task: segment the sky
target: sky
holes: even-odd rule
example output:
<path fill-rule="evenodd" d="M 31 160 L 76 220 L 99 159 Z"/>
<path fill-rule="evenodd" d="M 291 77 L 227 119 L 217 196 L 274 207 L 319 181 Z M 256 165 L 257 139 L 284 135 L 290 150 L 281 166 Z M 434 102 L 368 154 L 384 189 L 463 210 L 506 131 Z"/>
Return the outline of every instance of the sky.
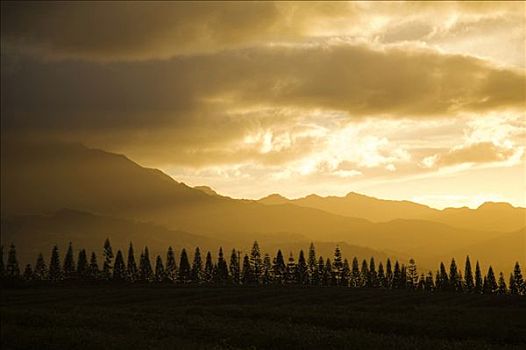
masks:
<path fill-rule="evenodd" d="M 437 208 L 466 206 L 475 207 L 486 201 L 506 201 L 518 206 L 526 206 L 526 2 L 278 2 L 247 3 L 225 2 L 93 2 L 1 2 L 1 122 L 3 139 L 36 139 L 81 142 L 91 147 L 124 154 L 141 165 L 158 168 L 187 185 L 209 185 L 220 193 L 237 198 L 259 198 L 275 192 L 293 199 L 313 193 L 321 195 L 343 195 L 352 191 L 388 199 L 411 199 Z"/>

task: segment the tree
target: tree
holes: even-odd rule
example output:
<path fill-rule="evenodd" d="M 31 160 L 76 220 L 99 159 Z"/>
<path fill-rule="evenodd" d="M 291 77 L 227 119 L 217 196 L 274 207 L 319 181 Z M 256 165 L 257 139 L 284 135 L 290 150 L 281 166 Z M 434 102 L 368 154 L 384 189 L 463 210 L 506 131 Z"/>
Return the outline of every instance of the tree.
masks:
<path fill-rule="evenodd" d="M 426 291 L 432 291 L 436 288 L 435 287 L 433 279 L 433 275 L 431 271 L 430 270 L 425 278 L 425 285 L 424 287 Z"/>
<path fill-rule="evenodd" d="M 78 256 L 77 263 L 77 276 L 80 278 L 84 279 L 88 277 L 89 273 L 89 266 L 87 258 L 87 254 L 85 249 L 81 249 Z"/>
<path fill-rule="evenodd" d="M 518 293 L 518 288 L 517 288 L 515 283 L 514 274 L 512 273 L 510 273 L 509 284 L 509 290 L 510 294 L 514 294 L 517 295 Z"/>
<path fill-rule="evenodd" d="M 269 255 L 270 254 L 265 254 L 263 261 L 263 262 L 262 283 L 266 285 L 270 284 L 272 281 L 272 266 L 271 259 Z"/>
<path fill-rule="evenodd" d="M 387 286 L 387 282 L 385 274 L 384 269 L 382 262 L 380 262 L 378 268 L 378 286 L 381 288 L 386 288 Z"/>
<path fill-rule="evenodd" d="M 360 273 L 358 260 L 355 256 L 353 259 L 351 271 L 351 281 L 350 283 L 352 288 L 358 288 L 362 286 L 361 275 Z"/>
<path fill-rule="evenodd" d="M 488 271 L 483 288 L 483 292 L 488 294 L 497 292 L 498 287 L 497 282 L 492 268 L 490 265 Z"/>
<path fill-rule="evenodd" d="M 252 269 L 252 265 L 249 258 L 247 254 L 246 253 L 243 259 L 243 263 L 241 275 L 242 284 L 247 285 L 255 283 L 255 278 L 254 273 Z"/>
<path fill-rule="evenodd" d="M 76 269 L 74 259 L 72 244 L 70 241 L 68 247 L 64 260 L 64 264 L 63 268 L 64 276 L 66 279 L 70 279 L 75 277 Z"/>
<path fill-rule="evenodd" d="M 52 251 L 51 256 L 49 267 L 49 276 L 50 280 L 55 281 L 61 280 L 62 278 L 62 272 L 60 262 L 59 253 L 57 245 L 55 245 Z"/>
<path fill-rule="evenodd" d="M 333 284 L 335 285 L 339 285 L 341 284 L 343 265 L 342 255 L 339 246 L 336 246 L 334 254 L 333 269 Z"/>
<path fill-rule="evenodd" d="M 46 280 L 48 277 L 48 273 L 46 264 L 43 257 L 42 253 L 39 253 L 35 266 L 34 273 L 34 279 L 37 280 Z"/>
<path fill-rule="evenodd" d="M 199 247 L 196 247 L 194 255 L 194 259 L 192 264 L 191 273 L 191 281 L 194 283 L 200 283 L 202 280 L 202 275 L 203 269 L 201 255 Z"/>
<path fill-rule="evenodd" d="M 465 288 L 467 292 L 472 292 L 474 289 L 474 283 L 472 270 L 470 261 L 469 256 L 466 256 L 465 268 L 464 270 Z"/>
<path fill-rule="evenodd" d="M 104 258 L 103 269 L 103 276 L 106 280 L 111 278 L 112 270 L 112 261 L 114 256 L 113 253 L 109 238 L 106 238 L 104 245 L 103 254 Z"/>
<path fill-rule="evenodd" d="M 241 274 L 240 257 L 239 253 L 234 249 L 232 249 L 230 260 L 230 265 L 229 267 L 232 283 L 237 284 L 241 283 L 240 282 Z"/>
<path fill-rule="evenodd" d="M 522 274 L 520 266 L 518 262 L 517 261 L 514 267 L 513 276 L 514 283 L 513 281 L 514 288 L 512 292 L 511 290 L 511 293 L 521 295 L 526 295 L 526 285 L 524 280 Z"/>
<path fill-rule="evenodd" d="M 29 281 L 33 279 L 33 272 L 32 268 L 30 264 L 27 264 L 24 270 L 23 277 L 23 278 L 25 281 Z"/>
<path fill-rule="evenodd" d="M 113 279 L 117 281 L 122 281 L 126 279 L 126 267 L 124 261 L 123 255 L 121 251 L 122 250 L 118 250 L 115 260 L 113 270 Z"/>
<path fill-rule="evenodd" d="M 324 266 L 324 270 L 322 276 L 322 285 L 327 286 L 329 286 L 331 283 L 333 273 L 332 268 L 333 265 L 332 264 L 330 259 L 328 257 L 327 259 Z"/>
<path fill-rule="evenodd" d="M 278 250 L 273 266 L 274 274 L 274 276 L 276 283 L 281 284 L 285 282 L 286 274 L 286 268 L 283 256 L 281 250 Z"/>
<path fill-rule="evenodd" d="M 160 255 L 158 255 L 156 259 L 155 270 L 155 281 L 158 282 L 164 282 L 166 279 L 165 270 L 163 264 L 162 259 Z"/>
<path fill-rule="evenodd" d="M 228 280 L 229 274 L 228 270 L 228 266 L 223 253 L 222 247 L 219 248 L 217 264 L 216 277 L 216 281 L 222 284 L 226 283 Z"/>
<path fill-rule="evenodd" d="M 290 252 L 288 262 L 286 268 L 286 281 L 288 284 L 292 284 L 297 282 L 296 279 L 296 266 L 292 252 Z"/>
<path fill-rule="evenodd" d="M 342 272 L 341 283 L 342 286 L 349 287 L 350 279 L 350 267 L 349 263 L 347 259 L 344 259 Z"/>
<path fill-rule="evenodd" d="M 370 287 L 369 280 L 369 271 L 367 261 L 364 259 L 363 259 L 361 267 L 361 274 L 360 272 L 361 277 L 362 287 Z"/>
<path fill-rule="evenodd" d="M 133 282 L 140 278 L 139 277 L 138 270 L 134 254 L 134 250 L 132 242 L 130 242 L 128 252 L 126 272 L 127 272 L 127 279 L 131 282 Z"/>
<path fill-rule="evenodd" d="M 462 281 L 460 277 L 456 263 L 454 257 L 451 261 L 450 267 L 449 280 L 449 289 L 453 291 L 462 291 Z"/>
<path fill-rule="evenodd" d="M 16 254 L 16 249 L 14 244 L 11 244 L 10 248 L 8 252 L 8 255 L 6 267 L 6 276 L 11 279 L 18 279 L 20 276 L 20 270 Z"/>
<path fill-rule="evenodd" d="M 415 289 L 417 287 L 418 281 L 418 276 L 416 264 L 414 259 L 410 257 L 409 264 L 407 271 L 408 284 L 411 289 Z"/>
<path fill-rule="evenodd" d="M 506 294 L 507 292 L 507 288 L 503 273 L 501 271 L 500 273 L 498 283 L 497 293 L 500 294 Z"/>
<path fill-rule="evenodd" d="M 437 290 L 442 290 L 440 291 L 448 290 L 450 285 L 449 280 L 449 278 L 444 264 L 441 261 L 440 266 L 440 271 L 438 276 L 436 280 L 436 286 Z"/>
<path fill-rule="evenodd" d="M 389 288 L 393 288 L 393 275 L 391 263 L 390 259 L 388 258 L 386 262 L 386 287 Z"/>
<path fill-rule="evenodd" d="M 405 265 L 406 264 L 402 264 L 400 269 L 401 273 L 400 276 L 401 274 L 400 288 L 409 288 L 408 278 L 407 269 Z"/>
<path fill-rule="evenodd" d="M 475 274 L 475 280 L 474 291 L 477 293 L 482 293 L 483 291 L 483 283 L 482 276 L 478 260 L 476 263 Z"/>
<path fill-rule="evenodd" d="M 318 259 L 317 274 L 317 281 L 316 285 L 323 285 L 323 277 L 325 270 L 325 265 L 324 260 L 322 256 L 321 255 Z"/>
<path fill-rule="evenodd" d="M 307 263 L 305 259 L 303 250 L 300 250 L 297 267 L 296 270 L 296 279 L 299 284 L 307 284 L 308 282 L 308 268 Z"/>
<path fill-rule="evenodd" d="M 254 275 L 254 283 L 258 283 L 261 276 L 262 270 L 262 262 L 260 249 L 257 241 L 254 241 L 253 246 L 250 253 L 250 263 L 252 272 Z"/>
<path fill-rule="evenodd" d="M 174 282 L 177 278 L 177 269 L 174 251 L 173 250 L 171 246 L 170 245 L 167 252 L 166 263 L 166 272 L 165 270 L 166 277 L 170 282 Z"/>
<path fill-rule="evenodd" d="M 403 287 L 402 286 L 402 285 L 405 281 L 402 280 L 402 273 L 398 261 L 395 261 L 394 269 L 393 273 L 392 284 L 392 288 L 398 289 Z"/>
<path fill-rule="evenodd" d="M 425 289 L 425 277 L 424 273 L 421 273 L 420 278 L 419 276 L 417 286 L 416 288 L 421 291 L 424 291 Z"/>
<path fill-rule="evenodd" d="M 149 251 L 148 247 L 145 247 L 140 257 L 139 270 L 140 279 L 143 281 L 147 282 L 151 282 L 152 281 L 154 277 L 153 275 L 153 271 L 151 263 L 149 256 Z"/>
<path fill-rule="evenodd" d="M 208 250 L 205 261 L 205 265 L 203 277 L 204 282 L 209 283 L 213 282 L 212 281 L 213 276 L 214 272 L 214 266 L 212 260 L 211 254 Z"/>
<path fill-rule="evenodd" d="M 317 284 L 318 277 L 316 276 L 317 272 L 317 262 L 315 248 L 314 244 L 311 242 L 309 249 L 307 263 L 309 284 L 313 285 Z"/>
<path fill-rule="evenodd" d="M 178 278 L 180 283 L 187 283 L 191 281 L 191 272 L 189 260 L 185 249 L 183 248 L 181 252 L 180 261 L 179 265 Z"/>
<path fill-rule="evenodd" d="M 99 278 L 100 273 L 99 269 L 95 252 L 92 252 L 90 259 L 89 271 L 89 275 L 91 279 L 95 279 Z"/>
<path fill-rule="evenodd" d="M 377 288 L 378 286 L 378 276 L 376 270 L 374 257 L 371 257 L 370 260 L 369 267 L 368 282 L 369 286 L 373 288 Z"/>

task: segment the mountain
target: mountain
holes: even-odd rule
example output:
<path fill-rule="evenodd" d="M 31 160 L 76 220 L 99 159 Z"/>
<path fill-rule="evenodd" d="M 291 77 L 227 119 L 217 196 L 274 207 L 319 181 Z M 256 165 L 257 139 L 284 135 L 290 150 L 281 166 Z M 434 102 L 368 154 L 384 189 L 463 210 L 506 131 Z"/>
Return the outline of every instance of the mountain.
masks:
<path fill-rule="evenodd" d="M 291 204 L 303 207 L 320 209 L 333 214 L 365 219 L 375 222 L 386 222 L 397 219 L 420 220 L 425 220 L 437 222 L 460 228 L 477 230 L 500 231 L 509 231 L 518 230 L 526 226 L 526 209 L 514 207 L 507 203 L 498 203 L 486 202 L 477 209 L 463 208 L 447 208 L 443 210 L 439 210 L 420 204 L 408 201 L 384 200 L 351 192 L 344 197 L 332 196 L 322 197 L 314 194 L 301 198 L 291 200 L 276 194 L 261 198 L 258 202 L 266 205 Z"/>

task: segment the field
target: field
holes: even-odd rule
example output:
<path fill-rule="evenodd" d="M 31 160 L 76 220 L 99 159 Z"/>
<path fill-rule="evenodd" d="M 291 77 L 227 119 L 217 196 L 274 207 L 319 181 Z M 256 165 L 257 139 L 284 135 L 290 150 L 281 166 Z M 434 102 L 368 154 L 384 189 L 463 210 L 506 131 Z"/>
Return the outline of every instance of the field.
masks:
<path fill-rule="evenodd" d="M 526 297 L 485 295 L 460 295 L 445 293 L 434 294 L 408 291 L 359 290 L 341 288 L 261 287 L 257 288 L 144 286 L 64 286 L 2 289 L 0 308 L 2 349 L 278 349 L 492 349 L 524 349 L 526 345 Z"/>

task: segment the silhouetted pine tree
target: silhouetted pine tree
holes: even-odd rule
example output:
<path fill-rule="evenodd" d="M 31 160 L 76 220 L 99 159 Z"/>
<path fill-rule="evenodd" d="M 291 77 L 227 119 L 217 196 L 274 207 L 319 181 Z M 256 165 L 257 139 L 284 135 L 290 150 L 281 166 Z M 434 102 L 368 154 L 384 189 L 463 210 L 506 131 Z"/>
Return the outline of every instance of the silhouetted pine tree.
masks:
<path fill-rule="evenodd" d="M 449 289 L 453 291 L 462 291 L 462 282 L 454 257 L 451 261 L 450 267 L 449 280 Z"/>
<path fill-rule="evenodd" d="M 425 278 L 425 287 L 424 287 L 426 291 L 432 291 L 436 288 L 435 287 L 433 279 L 433 275 L 431 271 L 430 270 Z"/>
<path fill-rule="evenodd" d="M 254 283 L 258 283 L 261 276 L 262 270 L 262 262 L 260 249 L 257 241 L 254 241 L 253 246 L 250 253 L 250 259 L 251 269 L 254 276 Z"/>
<path fill-rule="evenodd" d="M 359 265 L 358 260 L 355 256 L 353 259 L 351 271 L 351 279 L 350 283 L 351 287 L 355 288 L 359 288 L 362 286 L 361 275 L 359 268 Z"/>
<path fill-rule="evenodd" d="M 118 250 L 116 255 L 114 264 L 113 269 L 113 280 L 118 281 L 122 281 L 126 279 L 126 267 L 124 261 L 123 255 L 121 251 L 122 250 Z"/>
<path fill-rule="evenodd" d="M 317 267 L 317 260 L 316 256 L 315 247 L 313 243 L 311 241 L 309 249 L 307 262 L 308 270 L 308 274 L 309 284 L 314 285 L 318 284 Z"/>
<path fill-rule="evenodd" d="M 382 262 L 380 262 L 378 268 L 378 286 L 381 288 L 387 288 L 387 282 L 385 274 L 384 269 Z"/>
<path fill-rule="evenodd" d="M 464 273 L 464 277 L 465 281 L 464 285 L 467 292 L 472 292 L 474 289 L 474 283 L 472 270 L 470 260 L 468 255 L 466 258 Z"/>
<path fill-rule="evenodd" d="M 518 262 L 515 263 L 513 274 L 514 286 L 514 290 L 510 291 L 514 294 L 522 295 L 526 295 L 526 285 L 524 280 L 522 274 L 520 266 Z"/>
<path fill-rule="evenodd" d="M 497 293 L 500 294 L 506 294 L 507 292 L 507 288 L 503 273 L 501 271 L 500 273 L 498 283 Z"/>
<path fill-rule="evenodd" d="M 255 278 L 250 261 L 250 260 L 247 254 L 246 253 L 243 259 L 243 263 L 241 275 L 242 282 L 244 285 L 248 285 L 256 283 L 255 282 Z"/>
<path fill-rule="evenodd" d="M 424 291 L 425 289 L 425 277 L 424 273 L 421 273 L 420 277 L 418 278 L 417 289 L 421 291 Z"/>
<path fill-rule="evenodd" d="M 512 273 L 510 273 L 509 282 L 509 290 L 510 294 L 518 294 L 518 291 L 515 284 L 514 274 Z"/>
<path fill-rule="evenodd" d="M 272 281 L 272 266 L 271 259 L 269 255 L 270 254 L 265 254 L 263 261 L 262 283 L 266 285 L 270 284 Z"/>
<path fill-rule="evenodd" d="M 297 267 L 296 268 L 296 279 L 298 284 L 307 284 L 308 280 L 308 269 L 303 250 L 300 250 Z"/>
<path fill-rule="evenodd" d="M 132 242 L 130 242 L 128 251 L 127 264 L 126 270 L 127 274 L 127 277 L 128 281 L 133 282 L 138 280 L 139 279 L 139 275 L 137 266 L 134 254 L 134 250 Z"/>
<path fill-rule="evenodd" d="M 478 260 L 476 263 L 475 274 L 475 279 L 474 292 L 478 293 L 482 293 L 483 291 L 483 283 L 482 276 Z"/>
<path fill-rule="evenodd" d="M 325 269 L 325 264 L 324 259 L 321 255 L 318 259 L 317 274 L 316 273 L 317 281 L 316 285 L 323 285 L 323 277 Z"/>
<path fill-rule="evenodd" d="M 166 276 L 164 267 L 161 256 L 159 254 L 156 259 L 155 270 L 155 281 L 158 282 L 165 282 L 166 280 Z"/>
<path fill-rule="evenodd" d="M 441 261 L 440 266 L 440 271 L 436 281 L 436 289 L 442 291 L 451 289 L 450 288 L 449 277 L 448 277 L 446 269 L 444 264 Z"/>
<path fill-rule="evenodd" d="M 20 276 L 20 270 L 16 254 L 16 249 L 14 244 L 11 244 L 10 248 L 8 252 L 7 264 L 6 265 L 6 274 L 7 278 L 12 279 L 18 279 Z"/>
<path fill-rule="evenodd" d="M 191 281 L 191 270 L 189 260 L 185 249 L 183 248 L 181 252 L 180 259 L 178 275 L 178 281 L 181 283 L 187 283 Z"/>
<path fill-rule="evenodd" d="M 409 281 L 407 271 L 405 264 L 402 264 L 400 269 L 401 273 L 401 281 L 400 288 L 409 288 Z"/>
<path fill-rule="evenodd" d="M 92 252 L 90 259 L 90 263 L 89 270 L 90 279 L 98 279 L 100 274 L 100 270 L 99 269 L 95 252 Z"/>
<path fill-rule="evenodd" d="M 63 268 L 64 276 L 66 279 L 70 279 L 75 278 L 76 270 L 74 259 L 73 251 L 72 242 L 69 242 L 68 248 L 64 259 L 64 264 Z"/>
<path fill-rule="evenodd" d="M 152 266 L 151 263 L 149 256 L 149 252 L 148 247 L 145 247 L 140 257 L 139 271 L 140 279 L 145 282 L 150 282 L 154 279 Z"/>
<path fill-rule="evenodd" d="M 233 284 L 239 284 L 241 275 L 240 258 L 239 254 L 234 248 L 231 253 L 229 269 L 230 269 L 230 273 L 231 279 Z"/>
<path fill-rule="evenodd" d="M 33 279 L 33 272 L 32 268 L 30 264 L 27 264 L 25 268 L 22 276 L 25 281 L 29 281 Z"/>
<path fill-rule="evenodd" d="M 109 238 L 106 238 L 105 242 L 104 243 L 103 255 L 104 259 L 103 268 L 102 274 L 104 279 L 110 279 L 112 275 L 112 261 L 114 256 L 113 253 Z"/>
<path fill-rule="evenodd" d="M 55 245 L 52 251 L 51 256 L 49 267 L 49 279 L 53 281 L 57 281 L 62 279 L 63 276 L 62 273 L 59 255 L 58 247 Z"/>
<path fill-rule="evenodd" d="M 167 280 L 171 282 L 172 282 L 176 281 L 177 277 L 177 269 L 174 251 L 173 250 L 171 246 L 170 245 L 167 252 L 166 263 L 166 272 L 165 270 Z"/>
<path fill-rule="evenodd" d="M 296 266 L 292 252 L 290 252 L 288 262 L 286 268 L 286 281 L 288 284 L 292 284 L 296 283 Z"/>
<path fill-rule="evenodd" d="M 347 287 L 349 287 L 350 281 L 350 276 L 351 272 L 349 263 L 347 259 L 344 259 L 342 272 L 341 281 L 341 285 Z"/>
<path fill-rule="evenodd" d="M 214 272 L 214 266 L 212 260 L 211 253 L 208 251 L 206 256 L 203 277 L 203 281 L 207 283 L 211 283 L 212 281 L 213 276 Z"/>
<path fill-rule="evenodd" d="M 393 273 L 392 286 L 393 289 L 397 289 L 402 288 L 402 285 L 406 283 L 404 282 L 406 281 L 402 280 L 402 273 L 398 261 L 395 261 L 394 269 Z"/>
<path fill-rule="evenodd" d="M 332 264 L 330 259 L 328 257 L 325 263 L 324 270 L 322 277 L 322 285 L 327 286 L 328 286 L 331 284 L 333 272 L 332 269 Z"/>
<path fill-rule="evenodd" d="M 333 268 L 333 283 L 331 283 L 335 285 L 339 285 L 341 284 L 343 265 L 343 263 L 341 251 L 338 245 L 337 245 L 335 249 L 334 255 Z"/>
<path fill-rule="evenodd" d="M 229 276 L 228 275 L 228 266 L 223 253 L 222 247 L 219 248 L 218 257 L 216 275 L 216 281 L 222 284 L 225 284 L 228 280 Z"/>
<path fill-rule="evenodd" d="M 286 267 L 283 256 L 281 250 L 278 250 L 275 260 L 273 264 L 274 278 L 276 283 L 278 284 L 282 284 L 285 282 L 286 276 Z"/>
<path fill-rule="evenodd" d="M 386 287 L 389 288 L 393 288 L 393 280 L 394 276 L 393 275 L 391 262 L 389 258 L 388 258 L 386 262 Z"/>
<path fill-rule="evenodd" d="M 369 267 L 368 282 L 369 286 L 373 288 L 377 288 L 378 286 L 378 276 L 376 270 L 374 257 L 371 257 L 370 260 Z"/>
<path fill-rule="evenodd" d="M 34 279 L 37 280 L 46 280 L 48 277 L 48 273 L 46 264 L 43 257 L 42 253 L 39 253 L 35 266 L 34 275 Z"/>
<path fill-rule="evenodd" d="M 410 289 L 414 289 L 417 287 L 418 283 L 418 275 L 416 263 L 414 259 L 410 258 L 408 267 L 407 272 L 408 285 Z"/>
<path fill-rule="evenodd" d="M 369 287 L 369 271 L 367 262 L 364 258 L 361 265 L 361 277 L 362 287 Z"/>
<path fill-rule="evenodd" d="M 202 275 L 203 271 L 202 260 L 200 251 L 199 247 L 196 247 L 194 254 L 194 259 L 192 264 L 191 273 L 191 281 L 194 283 L 200 283 L 202 280 Z"/>
<path fill-rule="evenodd" d="M 490 265 L 488 271 L 483 288 L 483 292 L 488 294 L 497 292 L 498 287 L 497 282 L 492 268 Z"/>
<path fill-rule="evenodd" d="M 86 249 L 81 249 L 78 256 L 77 263 L 77 276 L 82 279 L 84 279 L 88 278 L 89 274 L 89 266 L 87 258 L 87 254 L 85 250 Z"/>
<path fill-rule="evenodd" d="M 3 253 L 4 249 L 3 246 L 4 245 L 0 246 L 0 279 L 3 279 L 5 276 L 5 267 L 3 257 Z"/>

